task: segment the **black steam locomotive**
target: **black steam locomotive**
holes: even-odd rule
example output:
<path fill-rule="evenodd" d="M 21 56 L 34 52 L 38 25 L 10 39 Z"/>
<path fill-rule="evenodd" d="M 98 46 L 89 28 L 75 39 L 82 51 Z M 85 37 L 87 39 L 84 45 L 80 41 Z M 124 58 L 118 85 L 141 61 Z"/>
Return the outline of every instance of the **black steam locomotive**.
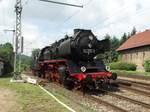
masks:
<path fill-rule="evenodd" d="M 83 86 L 83 85 L 89 88 L 99 88 L 102 84 L 106 84 L 110 82 L 109 81 L 113 79 L 114 80 L 118 77 L 114 74 L 108 71 L 105 66 L 102 60 L 100 60 L 96 59 L 96 55 L 108 51 L 110 47 L 109 40 L 107 39 L 102 40 L 98 40 L 91 30 L 77 29 L 74 30 L 74 35 L 70 37 L 66 35 L 65 38 L 62 39 L 57 42 L 54 43 L 50 46 L 48 46 L 42 49 L 36 63 L 36 68 L 34 71 L 35 74 L 43 78 L 47 79 L 51 81 L 55 81 L 64 85 L 70 88 L 79 88 Z"/>

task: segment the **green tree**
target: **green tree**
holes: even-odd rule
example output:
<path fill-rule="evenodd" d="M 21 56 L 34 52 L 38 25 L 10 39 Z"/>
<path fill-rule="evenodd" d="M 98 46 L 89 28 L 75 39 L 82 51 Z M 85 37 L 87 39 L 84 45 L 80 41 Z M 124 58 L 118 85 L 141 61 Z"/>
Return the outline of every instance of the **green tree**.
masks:
<path fill-rule="evenodd" d="M 120 44 L 120 40 L 114 36 L 113 37 L 110 41 L 111 43 L 111 48 L 112 50 L 116 50 L 119 46 Z"/>
<path fill-rule="evenodd" d="M 0 47 L 0 57 L 2 57 L 3 58 L 5 62 L 4 67 L 5 71 L 4 69 L 4 73 L 7 73 L 12 72 L 13 68 L 13 46 L 9 43 L 4 43 L 6 44 L 1 44 Z"/>
<path fill-rule="evenodd" d="M 32 50 L 31 61 L 31 65 L 30 63 L 31 67 L 32 68 L 35 66 L 36 60 L 39 55 L 40 51 L 40 49 L 34 49 Z"/>
<path fill-rule="evenodd" d="M 135 27 L 133 27 L 133 30 L 131 32 L 131 36 L 135 35 L 136 33 L 137 32 Z"/>
<path fill-rule="evenodd" d="M 113 36 L 112 38 L 109 34 L 107 34 L 103 37 L 106 39 L 109 39 L 110 41 L 110 51 L 108 51 L 103 54 L 98 54 L 97 57 L 100 58 L 101 58 L 107 63 L 114 61 L 117 61 L 118 57 L 118 52 L 117 54 L 116 50 L 119 46 L 120 45 L 120 41 L 117 37 Z"/>
<path fill-rule="evenodd" d="M 31 56 L 33 60 L 34 58 L 34 60 L 38 57 L 40 50 L 41 49 L 33 49 L 32 51 L 32 55 Z"/>
<path fill-rule="evenodd" d="M 12 62 L 13 54 L 13 48 L 11 44 L 9 43 L 5 43 L 7 44 L 1 44 L 0 47 L 0 55 L 5 61 Z"/>
<path fill-rule="evenodd" d="M 110 41 L 111 37 L 109 34 L 108 35 L 107 33 L 104 37 L 105 39 L 109 39 Z"/>
<path fill-rule="evenodd" d="M 129 32 L 128 31 L 127 38 L 129 39 L 131 37 L 131 33 Z"/>
<path fill-rule="evenodd" d="M 25 71 L 29 70 L 31 62 L 31 57 L 30 56 L 22 55 L 21 56 L 21 63 L 22 61 L 21 66 L 21 71 Z"/>
<path fill-rule="evenodd" d="M 113 36 L 113 39 L 112 37 L 110 43 L 111 41 L 111 49 L 109 55 L 110 53 L 109 57 L 111 58 L 109 58 L 111 63 L 112 62 L 119 60 L 118 59 L 118 52 L 117 54 L 116 50 L 119 46 L 120 45 L 120 41 L 117 37 Z"/>
<path fill-rule="evenodd" d="M 121 46 L 128 38 L 128 37 L 126 33 L 125 32 L 121 38 L 120 43 Z"/>

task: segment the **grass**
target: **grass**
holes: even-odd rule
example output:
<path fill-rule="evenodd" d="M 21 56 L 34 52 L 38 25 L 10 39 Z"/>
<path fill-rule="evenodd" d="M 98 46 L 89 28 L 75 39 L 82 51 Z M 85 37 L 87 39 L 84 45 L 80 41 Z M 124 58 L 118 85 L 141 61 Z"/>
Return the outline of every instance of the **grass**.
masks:
<path fill-rule="evenodd" d="M 83 103 L 84 102 L 86 102 L 85 98 L 83 101 L 83 96 L 78 96 L 77 94 L 73 94 L 70 90 L 66 90 L 65 88 L 57 87 L 53 88 L 55 87 L 51 87 L 52 85 L 48 87 L 45 88 L 58 98 L 66 104 L 74 109 L 78 112 L 94 112 L 96 111 L 92 109 Z M 56 88 L 58 89 L 55 89 Z"/>
<path fill-rule="evenodd" d="M 145 72 L 133 71 L 119 70 L 111 70 L 111 71 L 116 73 L 120 75 L 141 75 L 150 76 L 150 72 Z"/>
<path fill-rule="evenodd" d="M 1 77 L 0 80 L 0 88 L 5 88 L 15 92 L 17 96 L 15 97 L 17 97 L 17 101 L 15 101 L 19 104 L 21 111 L 19 112 L 68 112 L 68 110 L 67 109 L 63 107 L 59 104 L 57 102 L 44 92 L 37 86 L 25 83 L 10 83 L 10 77 Z"/>

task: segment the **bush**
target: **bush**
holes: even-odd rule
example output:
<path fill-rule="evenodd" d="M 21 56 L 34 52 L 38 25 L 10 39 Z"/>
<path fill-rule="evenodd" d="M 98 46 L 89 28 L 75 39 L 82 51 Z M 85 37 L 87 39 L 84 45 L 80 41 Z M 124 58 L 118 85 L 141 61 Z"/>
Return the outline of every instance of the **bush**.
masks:
<path fill-rule="evenodd" d="M 135 64 L 123 62 L 113 62 L 115 63 L 110 63 L 109 65 L 111 70 L 124 70 L 131 71 L 135 71 L 137 66 Z"/>
<path fill-rule="evenodd" d="M 7 74 L 13 72 L 13 67 L 9 62 L 5 62 L 4 67 L 4 74 Z"/>
<path fill-rule="evenodd" d="M 146 72 L 150 72 L 150 60 L 146 60 L 144 63 L 144 68 Z"/>

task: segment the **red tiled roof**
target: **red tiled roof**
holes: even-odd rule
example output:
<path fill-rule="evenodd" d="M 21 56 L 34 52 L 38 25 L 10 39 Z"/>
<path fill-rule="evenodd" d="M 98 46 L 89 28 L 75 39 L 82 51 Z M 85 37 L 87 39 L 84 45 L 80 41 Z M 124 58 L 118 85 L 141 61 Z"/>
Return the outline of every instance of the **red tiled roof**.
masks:
<path fill-rule="evenodd" d="M 146 31 L 139 33 L 131 37 L 116 50 L 119 51 L 120 51 L 129 49 L 137 47 L 145 46 L 146 45 L 150 45 L 150 30 L 146 30 Z"/>

